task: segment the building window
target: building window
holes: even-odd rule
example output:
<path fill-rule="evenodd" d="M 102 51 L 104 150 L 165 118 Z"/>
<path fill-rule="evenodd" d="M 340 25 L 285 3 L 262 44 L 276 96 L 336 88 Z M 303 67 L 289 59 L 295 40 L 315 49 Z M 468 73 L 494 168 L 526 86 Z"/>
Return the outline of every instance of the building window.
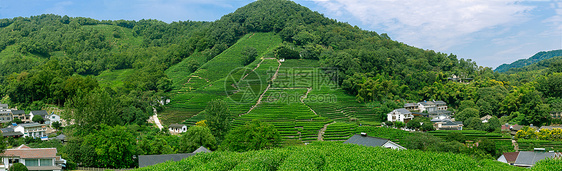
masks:
<path fill-rule="evenodd" d="M 9 159 L 9 162 L 10 164 L 15 163 L 19 163 L 19 159 Z"/>
<path fill-rule="evenodd" d="M 25 159 L 25 165 L 28 166 L 39 166 L 39 159 Z"/>
<path fill-rule="evenodd" d="M 40 159 L 40 166 L 52 166 L 52 159 Z"/>

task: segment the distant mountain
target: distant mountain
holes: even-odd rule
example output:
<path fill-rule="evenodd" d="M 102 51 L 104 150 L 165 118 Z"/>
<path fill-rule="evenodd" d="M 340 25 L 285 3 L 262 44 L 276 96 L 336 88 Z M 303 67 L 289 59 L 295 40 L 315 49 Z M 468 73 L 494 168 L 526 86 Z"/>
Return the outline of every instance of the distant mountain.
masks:
<path fill-rule="evenodd" d="M 545 52 L 543 51 L 540 52 L 527 59 L 521 59 L 514 62 L 510 64 L 503 64 L 496 68 L 494 71 L 499 72 L 505 72 L 511 69 L 512 68 L 521 68 L 543 60 L 552 58 L 558 56 L 562 56 L 562 49 L 558 50 L 554 50 Z"/>

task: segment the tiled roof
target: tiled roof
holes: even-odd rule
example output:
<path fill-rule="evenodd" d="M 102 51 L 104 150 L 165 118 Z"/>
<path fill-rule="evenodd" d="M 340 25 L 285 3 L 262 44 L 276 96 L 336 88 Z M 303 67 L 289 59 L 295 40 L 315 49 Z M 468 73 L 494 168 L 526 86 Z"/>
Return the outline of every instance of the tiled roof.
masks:
<path fill-rule="evenodd" d="M 25 111 L 23 110 L 11 110 L 11 113 L 15 115 L 21 114 L 25 114 Z"/>
<path fill-rule="evenodd" d="M 18 126 L 29 127 L 44 126 L 48 126 L 46 124 L 32 123 L 27 123 L 23 124 L 19 124 Z"/>
<path fill-rule="evenodd" d="M 183 154 L 176 154 L 156 155 L 139 155 L 139 167 L 144 167 L 153 165 L 161 163 L 168 161 L 179 161 L 185 158 L 195 155 L 195 153 L 185 153 Z"/>
<path fill-rule="evenodd" d="M 442 101 L 436 101 L 433 103 L 438 104 L 446 104 L 446 102 Z"/>
<path fill-rule="evenodd" d="M 29 112 L 32 113 L 34 115 L 39 115 L 44 116 L 49 114 L 44 110 L 39 110 L 37 111 L 33 111 Z"/>
<path fill-rule="evenodd" d="M 1 104 L 0 102 L 0 107 L 8 108 L 8 104 Z"/>
<path fill-rule="evenodd" d="M 202 146 L 200 147 L 193 152 L 194 153 L 199 153 L 204 152 L 202 153 L 207 153 L 212 152 L 206 148 Z"/>
<path fill-rule="evenodd" d="M 537 162 L 540 160 L 547 158 L 550 158 L 555 156 L 555 153 L 553 152 L 545 152 L 525 151 L 520 151 L 514 164 L 514 165 L 519 166 L 532 166 Z"/>
<path fill-rule="evenodd" d="M 519 152 L 507 152 L 503 153 L 503 154 L 505 158 L 508 163 L 515 163 L 516 160 L 518 155 L 519 155 Z"/>
<path fill-rule="evenodd" d="M 395 109 L 396 111 L 401 113 L 402 114 L 411 114 L 411 112 L 409 110 L 402 108 L 398 109 Z"/>
<path fill-rule="evenodd" d="M 386 139 L 376 137 L 364 136 L 363 136 L 359 134 L 357 134 L 353 136 L 343 143 L 348 143 L 360 145 L 376 147 L 382 146 L 387 142 L 390 140 Z"/>
<path fill-rule="evenodd" d="M 170 123 L 169 128 L 181 128 L 186 125 L 183 124 L 171 124 Z"/>
<path fill-rule="evenodd" d="M 56 157 L 57 149 L 55 148 L 30 148 L 24 145 L 22 145 L 18 147 L 13 149 L 6 149 L 2 156 L 17 156 L 21 158 L 54 158 Z"/>

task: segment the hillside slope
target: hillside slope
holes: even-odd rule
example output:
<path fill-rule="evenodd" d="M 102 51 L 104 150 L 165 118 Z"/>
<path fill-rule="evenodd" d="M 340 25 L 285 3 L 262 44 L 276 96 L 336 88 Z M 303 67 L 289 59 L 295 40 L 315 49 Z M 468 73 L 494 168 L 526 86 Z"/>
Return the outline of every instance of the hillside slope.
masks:
<path fill-rule="evenodd" d="M 514 62 L 510 64 L 503 64 L 497 67 L 494 71 L 499 72 L 504 72 L 508 71 L 512 68 L 521 68 L 538 62 L 544 60 L 559 56 L 562 56 L 562 49 L 558 50 L 546 51 L 543 51 L 539 52 L 527 59 L 521 59 Z"/>

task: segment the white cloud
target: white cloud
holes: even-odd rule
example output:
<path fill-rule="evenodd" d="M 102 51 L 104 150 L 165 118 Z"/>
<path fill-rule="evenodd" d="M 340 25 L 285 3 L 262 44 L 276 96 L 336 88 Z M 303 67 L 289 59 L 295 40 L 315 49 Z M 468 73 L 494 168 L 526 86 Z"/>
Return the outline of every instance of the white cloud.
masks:
<path fill-rule="evenodd" d="M 332 13 L 339 15 L 343 12 L 348 13 L 357 18 L 365 25 L 370 25 L 371 29 L 380 32 L 388 32 L 392 38 L 418 47 L 434 49 L 441 51 L 446 50 L 453 46 L 468 43 L 474 39 L 473 33 L 485 31 L 497 31 L 498 27 L 510 27 L 525 22 L 528 18 L 528 14 L 534 7 L 522 4 L 514 0 L 431 0 L 427 1 L 409 0 L 333 0 L 329 1 L 321 0 L 313 0 L 318 4 L 322 6 Z"/>

